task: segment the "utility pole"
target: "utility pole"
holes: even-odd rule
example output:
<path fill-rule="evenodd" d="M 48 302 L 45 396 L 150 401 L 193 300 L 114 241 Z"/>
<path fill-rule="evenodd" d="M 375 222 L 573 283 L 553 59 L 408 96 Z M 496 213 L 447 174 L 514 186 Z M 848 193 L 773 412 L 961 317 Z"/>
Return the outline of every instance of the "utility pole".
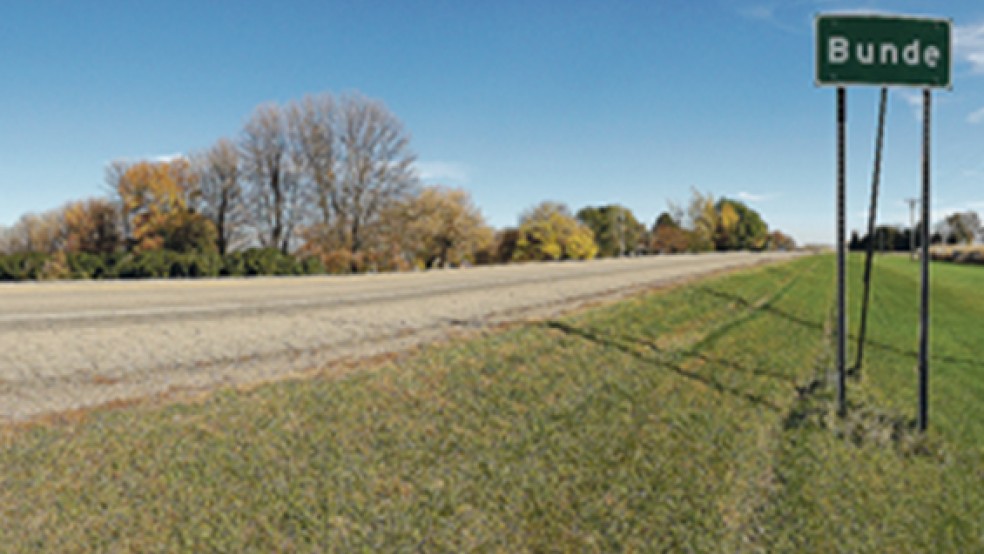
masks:
<path fill-rule="evenodd" d="M 919 199 L 915 198 L 908 198 L 904 200 L 909 204 L 910 210 L 910 226 L 909 230 L 910 246 L 910 258 L 911 260 L 915 259 L 915 237 L 916 233 L 915 224 L 915 206 L 919 203 Z"/>

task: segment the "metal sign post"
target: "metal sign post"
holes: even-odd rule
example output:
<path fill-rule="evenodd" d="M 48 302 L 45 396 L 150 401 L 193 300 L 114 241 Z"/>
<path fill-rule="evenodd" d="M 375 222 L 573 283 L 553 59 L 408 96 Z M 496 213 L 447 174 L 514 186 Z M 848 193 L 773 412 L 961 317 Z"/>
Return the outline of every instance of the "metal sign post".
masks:
<path fill-rule="evenodd" d="M 845 221 L 846 204 L 845 200 L 846 146 L 845 126 L 846 120 L 846 90 L 842 87 L 837 87 L 837 94 L 837 214 L 837 372 L 837 404 L 838 414 L 842 416 L 846 414 L 846 367 L 845 369 L 847 335 L 846 330 L 846 266 Z"/>
<path fill-rule="evenodd" d="M 861 374 L 866 333 L 871 286 L 871 277 L 874 248 L 874 237 L 876 233 L 876 219 L 878 195 L 884 134 L 885 118 L 887 107 L 887 87 L 881 87 L 880 95 L 873 175 L 868 224 L 868 244 L 866 250 L 864 270 L 862 308 L 855 363 L 853 367 L 853 373 L 858 376 Z M 884 250 L 884 237 L 881 233 L 882 250 Z"/>
<path fill-rule="evenodd" d="M 922 243 L 919 345 L 919 396 L 918 427 L 924 431 L 928 425 L 929 270 L 930 112 L 931 88 L 951 88 L 952 58 L 952 24 L 950 20 L 881 15 L 846 14 L 842 15 L 821 15 L 816 18 L 815 81 L 817 85 L 832 85 L 837 87 L 837 367 L 838 376 L 837 407 L 841 415 L 846 414 L 845 367 L 847 324 L 845 306 L 846 302 L 845 203 L 845 140 L 846 85 L 907 86 L 923 88 L 922 218 L 921 225 Z"/>
<path fill-rule="evenodd" d="M 920 431 L 925 431 L 928 426 L 928 388 L 929 370 L 928 363 L 929 331 L 929 244 L 930 240 L 929 229 L 930 205 L 930 126 L 931 92 L 928 88 L 923 90 L 923 138 L 922 161 L 922 219 L 921 223 L 922 237 L 921 284 L 919 346 L 919 398 L 918 427 Z"/>

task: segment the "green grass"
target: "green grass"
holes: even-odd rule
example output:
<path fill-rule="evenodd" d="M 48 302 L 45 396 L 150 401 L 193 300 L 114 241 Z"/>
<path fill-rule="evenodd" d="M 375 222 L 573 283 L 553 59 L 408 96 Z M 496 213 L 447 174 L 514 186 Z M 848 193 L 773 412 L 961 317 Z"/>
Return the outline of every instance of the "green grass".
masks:
<path fill-rule="evenodd" d="M 918 267 L 903 258 L 878 258 L 865 367 L 859 380 L 850 381 L 851 414 L 843 420 L 832 414 L 830 385 L 833 258 L 824 255 L 705 280 L 594 310 L 440 347 L 339 380 L 315 379 L 267 385 L 249 392 L 223 391 L 199 403 L 100 410 L 76 420 L 11 431 L 0 450 L 0 550 L 14 552 L 196 552 L 347 551 L 503 552 L 734 551 L 967 552 L 984 550 L 984 363 L 975 350 L 984 340 L 984 267 L 934 265 L 931 430 L 925 438 L 914 434 Z M 852 315 L 858 313 L 860 262 L 854 257 L 851 268 Z"/>

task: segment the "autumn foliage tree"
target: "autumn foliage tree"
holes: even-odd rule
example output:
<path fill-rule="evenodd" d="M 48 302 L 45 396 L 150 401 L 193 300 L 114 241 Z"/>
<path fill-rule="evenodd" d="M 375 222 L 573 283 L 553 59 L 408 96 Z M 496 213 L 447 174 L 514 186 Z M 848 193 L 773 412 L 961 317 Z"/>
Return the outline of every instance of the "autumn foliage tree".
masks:
<path fill-rule="evenodd" d="M 742 202 L 731 199 L 723 198 L 714 205 L 718 215 L 715 233 L 715 245 L 717 250 L 762 250 L 769 244 L 768 237 L 768 226 L 762 219 L 759 213 Z"/>
<path fill-rule="evenodd" d="M 770 250 L 790 251 L 796 249 L 796 243 L 793 238 L 778 230 L 768 233 L 766 248 Z"/>
<path fill-rule="evenodd" d="M 194 251 L 212 251 L 215 247 L 215 228 L 207 218 L 189 209 L 189 201 L 194 194 L 197 177 L 186 159 L 177 159 L 167 162 L 139 162 L 130 166 L 119 180 L 118 192 L 122 202 L 124 214 L 132 234 L 130 240 L 134 251 L 138 252 L 165 249 L 181 252 Z"/>
<path fill-rule="evenodd" d="M 399 204 L 390 213 L 390 217 L 402 219 L 405 223 L 405 238 L 418 262 L 425 267 L 434 267 L 450 265 L 459 265 L 465 261 L 474 262 L 476 251 L 490 247 L 493 239 L 493 232 L 486 224 L 481 213 L 466 190 L 433 186 L 424 188 L 420 193 Z"/>
<path fill-rule="evenodd" d="M 92 198 L 87 200 L 70 203 L 63 208 L 63 222 L 65 235 L 64 250 L 71 253 L 109 254 L 117 250 L 122 245 L 122 236 L 117 221 L 117 208 L 109 200 L 101 198 Z"/>
<path fill-rule="evenodd" d="M 525 213 L 521 218 L 513 260 L 520 261 L 551 260 L 573 259 L 580 260 L 594 258 L 598 251 L 592 230 L 575 219 L 566 206 L 553 202 L 543 202 Z"/>
<path fill-rule="evenodd" d="M 517 245 L 520 237 L 518 228 L 510 227 L 496 231 L 490 254 L 490 259 L 496 263 L 507 263 L 513 260 L 517 249 Z"/>
<path fill-rule="evenodd" d="M 616 204 L 597 207 L 587 207 L 577 211 L 577 219 L 592 230 L 599 250 L 598 255 L 605 257 L 615 257 L 647 248 L 646 242 L 647 234 L 645 226 L 638 221 L 630 209 Z"/>
<path fill-rule="evenodd" d="M 654 253 L 663 254 L 670 254 L 687 252 L 690 248 L 690 237 L 688 232 L 681 228 L 680 224 L 668 212 L 663 212 L 657 219 L 653 227 L 651 234 L 650 251 Z"/>

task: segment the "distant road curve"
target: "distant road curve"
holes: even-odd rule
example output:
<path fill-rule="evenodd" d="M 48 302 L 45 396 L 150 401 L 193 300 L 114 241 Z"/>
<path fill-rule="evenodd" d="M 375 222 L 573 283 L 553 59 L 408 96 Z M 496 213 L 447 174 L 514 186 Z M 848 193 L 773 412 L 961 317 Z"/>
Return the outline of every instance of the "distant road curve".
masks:
<path fill-rule="evenodd" d="M 616 298 L 650 287 L 724 270 L 790 259 L 795 253 L 720 253 L 500 266 L 412 273 L 347 276 L 199 280 L 30 283 L 0 284 L 0 420 L 22 420 L 49 413 L 162 394 L 201 390 L 225 384 L 249 384 L 310 370 L 341 368 L 343 361 L 376 356 L 444 338 L 457 330 L 554 315 L 600 299 Z"/>

